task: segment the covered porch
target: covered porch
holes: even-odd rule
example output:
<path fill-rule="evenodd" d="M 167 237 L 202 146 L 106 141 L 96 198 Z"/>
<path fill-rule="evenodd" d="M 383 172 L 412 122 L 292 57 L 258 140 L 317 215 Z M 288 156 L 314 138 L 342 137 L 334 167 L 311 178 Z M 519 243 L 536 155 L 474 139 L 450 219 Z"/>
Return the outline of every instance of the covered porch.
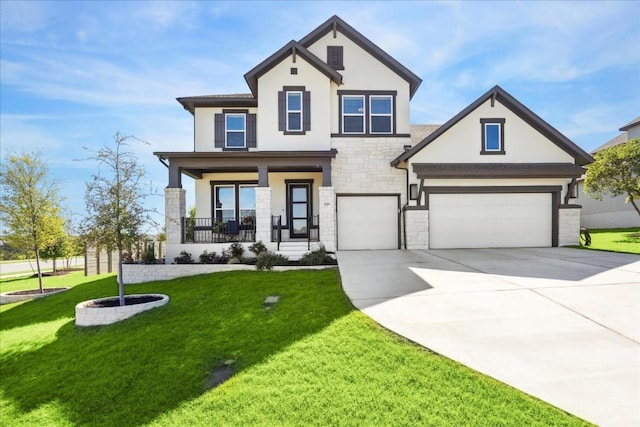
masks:
<path fill-rule="evenodd" d="M 236 242 L 250 244 L 260 240 L 271 250 L 278 250 L 281 242 L 293 241 L 304 242 L 319 242 L 329 250 L 335 250 L 336 229 L 335 192 L 331 184 L 331 159 L 335 158 L 336 150 L 327 151 L 273 152 L 252 152 L 246 151 L 154 153 L 168 169 L 169 183 L 165 190 L 165 206 L 167 245 L 167 263 L 183 250 L 190 249 L 196 257 L 206 249 L 211 250 Z M 186 203 L 186 191 L 182 187 L 183 174 L 195 179 L 195 216 L 188 214 Z"/>

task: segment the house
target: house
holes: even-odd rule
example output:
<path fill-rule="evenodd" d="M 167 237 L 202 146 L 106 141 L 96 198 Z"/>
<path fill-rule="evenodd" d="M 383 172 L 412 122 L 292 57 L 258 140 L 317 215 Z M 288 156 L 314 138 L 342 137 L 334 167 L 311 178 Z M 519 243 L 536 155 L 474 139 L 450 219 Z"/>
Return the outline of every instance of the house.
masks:
<path fill-rule="evenodd" d="M 333 16 L 299 41 L 291 41 L 244 75 L 251 93 L 184 97 L 177 100 L 194 116 L 194 150 L 154 153 L 168 168 L 169 184 L 165 191 L 167 246 L 167 258 L 170 262 L 182 249 L 197 255 L 236 242 L 262 241 L 274 250 L 297 242 L 322 244 L 329 250 L 515 246 L 554 246 L 579 243 L 579 206 L 571 205 L 572 188 L 591 157 L 499 87 L 494 87 L 442 126 L 410 126 L 409 103 L 421 83 L 421 79 L 337 16 Z M 184 174 L 195 179 L 196 219 L 186 219 L 185 192 L 180 182 Z"/>
<path fill-rule="evenodd" d="M 613 197 L 605 195 L 601 201 L 589 197 L 583 190 L 583 180 L 578 180 L 578 198 L 577 202 L 582 205 L 581 216 L 581 222 L 582 226 L 590 228 L 623 228 L 640 227 L 640 217 L 631 204 L 625 202 L 626 196 L 624 195 Z M 621 144 L 631 139 L 636 137 L 640 138 L 640 116 L 633 120 L 619 129 L 622 132 L 617 136 L 594 150 L 591 154 L 595 154 L 607 148 Z"/>

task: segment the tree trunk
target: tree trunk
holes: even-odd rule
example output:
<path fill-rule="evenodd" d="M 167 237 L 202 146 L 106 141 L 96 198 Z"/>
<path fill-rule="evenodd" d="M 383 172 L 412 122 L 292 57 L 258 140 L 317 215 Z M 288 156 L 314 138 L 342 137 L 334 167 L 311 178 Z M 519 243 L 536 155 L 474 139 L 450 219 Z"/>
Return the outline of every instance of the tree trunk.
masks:
<path fill-rule="evenodd" d="M 43 285 L 42 280 L 42 273 L 40 263 L 40 255 L 38 246 L 36 246 L 35 249 L 36 260 L 37 272 L 40 293 L 44 293 Z"/>
<path fill-rule="evenodd" d="M 632 205 L 638 214 L 640 215 L 640 210 L 636 204 L 633 198 L 633 197 L 630 196 L 629 199 L 629 201 Z"/>
<path fill-rule="evenodd" d="M 125 296 L 123 278 L 123 269 L 122 265 L 123 257 L 123 253 L 122 249 L 118 249 L 118 273 L 117 275 L 119 291 L 119 296 L 120 306 L 125 306 Z"/>

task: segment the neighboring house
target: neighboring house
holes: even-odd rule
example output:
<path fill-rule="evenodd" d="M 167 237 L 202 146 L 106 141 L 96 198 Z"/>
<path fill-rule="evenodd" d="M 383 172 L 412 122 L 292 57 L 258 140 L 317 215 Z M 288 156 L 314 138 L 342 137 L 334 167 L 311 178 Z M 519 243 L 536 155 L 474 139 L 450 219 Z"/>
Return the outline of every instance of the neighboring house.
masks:
<path fill-rule="evenodd" d="M 582 204 L 581 219 L 581 226 L 591 228 L 621 228 L 640 227 L 640 217 L 631 204 L 625 202 L 626 195 L 612 197 L 607 195 L 603 196 L 603 200 L 598 200 L 590 198 L 583 190 L 583 179 L 578 181 L 578 198 L 577 203 Z M 619 129 L 622 133 L 593 151 L 592 155 L 605 149 L 624 143 L 629 140 L 636 137 L 640 138 L 640 117 L 638 117 Z"/>
<path fill-rule="evenodd" d="M 274 250 L 277 241 L 316 240 L 329 250 L 467 247 L 555 246 L 579 242 L 579 206 L 569 205 L 573 181 L 584 173 L 582 166 L 592 161 L 590 156 L 497 86 L 442 126 L 409 124 L 409 102 L 420 85 L 421 79 L 335 15 L 299 41 L 291 41 L 245 75 L 251 94 L 188 96 L 177 100 L 194 116 L 194 150 L 155 153 L 169 169 L 169 186 L 165 189 L 168 263 L 183 249 L 197 257 L 204 250 L 216 250 L 232 241 L 262 241 Z M 197 219 L 186 219 L 185 190 L 181 188 L 182 174 L 195 178 Z M 413 190 L 418 200 L 408 200 Z"/>

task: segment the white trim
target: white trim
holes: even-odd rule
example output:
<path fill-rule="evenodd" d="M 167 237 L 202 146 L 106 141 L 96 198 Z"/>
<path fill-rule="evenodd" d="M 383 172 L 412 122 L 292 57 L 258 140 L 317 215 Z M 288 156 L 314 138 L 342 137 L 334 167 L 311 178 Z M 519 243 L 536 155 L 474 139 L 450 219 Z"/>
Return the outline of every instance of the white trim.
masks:
<path fill-rule="evenodd" d="M 485 122 L 483 124 L 484 140 L 484 144 L 483 149 L 487 152 L 498 152 L 503 151 L 503 142 L 501 137 L 502 129 L 501 130 L 502 123 L 498 122 Z M 487 127 L 490 126 L 498 126 L 498 131 L 497 135 L 498 139 L 498 148 L 488 148 L 488 138 Z"/>
<path fill-rule="evenodd" d="M 225 148 L 246 148 L 247 120 L 247 113 L 225 113 Z M 244 126 L 243 125 L 244 130 L 227 130 L 227 119 L 232 116 L 242 117 Z M 228 145 L 228 133 L 243 133 L 243 142 L 242 146 Z"/>
<path fill-rule="evenodd" d="M 370 134 L 392 134 L 394 130 L 393 129 L 393 95 L 369 95 L 369 128 Z M 374 113 L 372 112 L 371 103 L 374 98 L 385 98 L 389 99 L 390 112 L 388 114 Z M 373 131 L 373 125 L 372 121 L 373 117 L 389 117 L 390 120 L 389 125 L 390 128 L 388 132 L 377 132 Z"/>
<path fill-rule="evenodd" d="M 303 119 L 303 102 L 304 104 L 303 95 L 303 91 L 285 91 L 286 114 L 286 131 L 293 132 L 301 132 L 304 130 Z M 300 98 L 300 109 L 296 110 L 290 109 L 289 104 L 289 94 L 298 94 Z M 289 121 L 289 113 L 298 113 L 300 116 L 300 125 L 299 129 L 291 129 Z"/>
<path fill-rule="evenodd" d="M 341 116 L 342 124 L 342 130 L 341 128 L 343 134 L 366 134 L 366 99 L 365 95 L 341 95 L 342 109 L 342 118 Z M 351 113 L 345 113 L 344 103 L 346 98 L 362 98 L 362 110 L 361 114 Z M 361 132 L 350 132 L 345 130 L 344 120 L 346 116 L 351 117 L 362 117 L 362 128 L 363 128 Z"/>

